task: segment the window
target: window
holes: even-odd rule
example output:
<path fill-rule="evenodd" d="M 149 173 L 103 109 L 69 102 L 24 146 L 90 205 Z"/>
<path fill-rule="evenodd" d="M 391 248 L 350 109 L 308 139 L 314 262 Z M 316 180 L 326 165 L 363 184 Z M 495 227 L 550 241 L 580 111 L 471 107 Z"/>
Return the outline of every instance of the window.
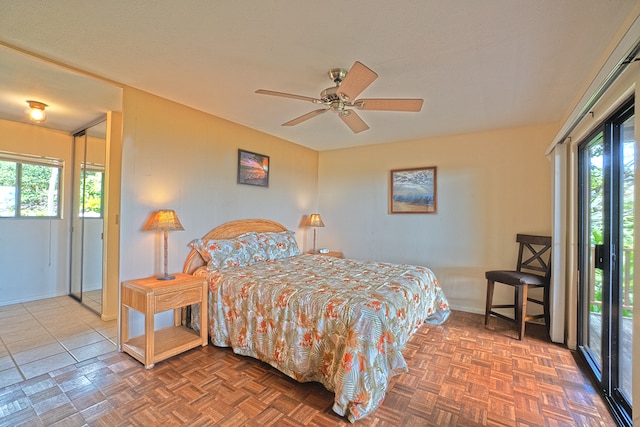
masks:
<path fill-rule="evenodd" d="M 47 218 L 60 218 L 60 187 L 63 162 L 57 159 L 0 152 L 0 218 L 32 217 Z"/>
<path fill-rule="evenodd" d="M 83 164 L 80 179 L 80 191 L 81 197 L 79 210 L 79 216 L 89 218 L 103 218 L 104 169 L 105 168 L 98 165 L 93 165 Z"/>

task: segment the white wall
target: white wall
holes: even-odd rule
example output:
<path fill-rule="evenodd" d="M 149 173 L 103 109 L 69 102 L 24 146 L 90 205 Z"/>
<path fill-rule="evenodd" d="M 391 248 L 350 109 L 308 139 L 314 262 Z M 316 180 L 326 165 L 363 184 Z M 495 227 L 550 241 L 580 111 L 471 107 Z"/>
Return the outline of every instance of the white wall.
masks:
<path fill-rule="evenodd" d="M 0 270 L 2 274 L 0 278 L 0 305 L 4 305 L 67 294 L 69 287 L 68 271 L 69 267 L 69 222 L 63 219 L 13 218 L 0 218 Z M 72 137 L 67 133 L 47 129 L 42 127 L 3 120 L 0 120 L 0 150 L 16 153 L 38 155 L 65 160 L 65 165 L 62 183 L 63 216 L 67 217 L 71 190 L 71 175 Z"/>
<path fill-rule="evenodd" d="M 300 225 L 304 216 L 319 209 L 327 226 L 318 230 L 318 246 L 344 251 L 348 257 L 428 265 L 438 276 L 454 308 L 482 313 L 484 301 L 484 270 L 514 265 L 515 259 L 515 232 L 548 233 L 550 229 L 549 163 L 542 153 L 558 126 L 547 125 L 322 152 L 317 152 L 140 91 L 125 89 L 123 137 L 120 280 L 148 276 L 162 272 L 161 235 L 142 231 L 142 226 L 153 209 L 175 208 L 186 230 L 169 234 L 169 270 L 180 271 L 188 250 L 188 242 L 224 222 L 238 218 L 261 217 L 277 220 L 295 231 L 302 250 L 312 246 L 312 233 Z M 63 220 L 4 220 L 0 222 L 0 266 L 6 274 L 0 284 L 1 304 L 67 293 L 68 228 Z M 389 170 L 420 166 L 438 166 L 438 214 L 388 214 Z M 71 136 L 33 126 L 0 121 L 3 136 L 1 150 L 29 152 L 29 147 L 48 150 L 46 156 L 71 158 Z M 271 172 L 269 189 L 236 184 L 238 147 L 271 156 Z M 24 283 L 37 287 L 32 293 Z"/>
<path fill-rule="evenodd" d="M 160 234 L 141 230 L 151 212 L 162 208 L 175 209 L 186 231 L 169 233 L 169 271 L 181 272 L 189 250 L 188 243 L 224 222 L 244 218 L 266 218 L 275 220 L 296 232 L 296 238 L 301 247 L 306 246 L 308 230 L 299 226 L 303 217 L 316 210 L 318 153 L 300 146 L 198 111 L 135 89 L 125 88 L 123 110 L 123 141 L 120 243 L 120 280 L 147 277 L 162 272 L 163 266 Z M 270 179 L 268 188 L 237 184 L 237 157 L 239 148 L 270 156 Z M 134 316 L 131 320 L 133 336 L 141 332 L 142 318 Z M 165 321 L 171 318 L 164 316 L 158 323 Z"/>
<path fill-rule="evenodd" d="M 423 265 L 430 267 L 438 278 L 453 308 L 484 314 L 486 283 L 484 272 L 491 269 L 515 267 L 517 252 L 515 236 L 518 232 L 549 235 L 551 228 L 550 162 L 544 155 L 545 148 L 559 127 L 555 124 L 526 127 L 320 152 L 319 167 L 319 200 L 320 212 L 326 226 L 318 230 L 318 246 L 344 251 L 346 257 Z M 437 166 L 437 214 L 388 214 L 389 170 L 428 166 Z M 497 289 L 496 300 L 512 300 L 513 296 Z"/>

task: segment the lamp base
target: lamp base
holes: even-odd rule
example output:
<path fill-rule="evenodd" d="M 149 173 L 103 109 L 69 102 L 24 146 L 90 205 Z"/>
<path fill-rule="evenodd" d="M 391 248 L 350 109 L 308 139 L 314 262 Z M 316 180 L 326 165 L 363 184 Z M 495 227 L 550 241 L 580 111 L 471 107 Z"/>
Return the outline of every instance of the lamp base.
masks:
<path fill-rule="evenodd" d="M 171 280 L 175 279 L 175 276 L 169 275 L 163 275 L 161 276 L 157 276 L 157 280 Z"/>

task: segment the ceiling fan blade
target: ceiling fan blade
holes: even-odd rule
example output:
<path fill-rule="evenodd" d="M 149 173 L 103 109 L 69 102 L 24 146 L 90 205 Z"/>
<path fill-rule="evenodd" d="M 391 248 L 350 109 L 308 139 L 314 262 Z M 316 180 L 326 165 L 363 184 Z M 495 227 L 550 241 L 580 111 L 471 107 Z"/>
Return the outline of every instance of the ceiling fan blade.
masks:
<path fill-rule="evenodd" d="M 361 63 L 356 61 L 343 80 L 338 87 L 338 94 L 343 100 L 348 101 L 355 100 L 359 94 L 373 82 L 378 76 L 376 73 Z"/>
<path fill-rule="evenodd" d="M 293 126 L 326 112 L 330 110 L 328 109 L 318 109 L 305 114 L 301 116 L 282 124 L 282 126 Z"/>
<path fill-rule="evenodd" d="M 315 102 L 317 103 L 319 100 L 309 97 L 298 95 L 280 92 L 260 89 L 259 89 L 255 91 L 255 93 L 260 94 L 276 96 L 284 97 L 289 98 L 296 99 L 304 101 Z"/>
<path fill-rule="evenodd" d="M 423 103 L 423 99 L 359 99 L 353 104 L 363 110 L 372 110 L 395 111 L 418 112 L 421 110 Z"/>
<path fill-rule="evenodd" d="M 344 110 L 339 113 L 339 116 L 343 121 L 354 133 L 358 133 L 369 129 L 369 127 L 362 119 L 354 110 Z"/>

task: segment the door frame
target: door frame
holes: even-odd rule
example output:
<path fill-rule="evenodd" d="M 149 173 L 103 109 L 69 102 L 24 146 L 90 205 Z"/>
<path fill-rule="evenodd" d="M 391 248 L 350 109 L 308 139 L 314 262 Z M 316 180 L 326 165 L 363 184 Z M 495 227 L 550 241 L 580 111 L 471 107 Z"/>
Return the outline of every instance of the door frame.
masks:
<path fill-rule="evenodd" d="M 588 366 L 589 372 L 616 419 L 620 425 L 632 425 L 632 407 L 619 390 L 619 340 L 622 333 L 620 326 L 620 297 L 622 257 L 621 204 L 621 171 L 623 159 L 622 152 L 623 147 L 620 129 L 621 124 L 634 115 L 634 96 L 624 102 L 609 116 L 578 143 L 578 266 L 579 270 L 577 335 L 578 353 Z M 591 242 L 585 242 L 591 231 L 585 218 L 589 215 L 585 198 L 591 186 L 583 180 L 590 178 L 590 174 L 584 170 L 588 153 L 585 149 L 600 132 L 603 136 L 603 243 L 604 249 L 602 260 L 603 287 L 602 292 L 602 313 L 601 362 L 600 367 L 588 347 L 585 334 L 584 319 L 590 312 L 585 298 L 589 298 L 588 283 L 591 265 L 585 255 L 585 246 Z"/>

